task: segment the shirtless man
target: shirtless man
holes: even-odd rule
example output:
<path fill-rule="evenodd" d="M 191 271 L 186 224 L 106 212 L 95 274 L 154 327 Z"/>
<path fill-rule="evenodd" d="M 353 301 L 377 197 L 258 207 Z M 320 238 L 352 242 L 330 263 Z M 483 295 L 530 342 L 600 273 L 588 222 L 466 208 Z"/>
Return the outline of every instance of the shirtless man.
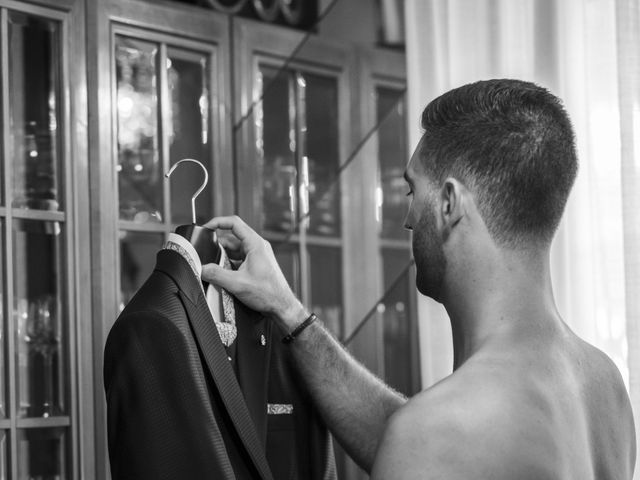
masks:
<path fill-rule="evenodd" d="M 559 99 L 532 83 L 509 80 L 494 80 L 467 85 L 444 94 L 426 106 L 422 116 L 424 134 L 405 172 L 412 199 L 405 226 L 411 230 L 419 291 L 442 303 L 450 316 L 454 347 L 453 374 L 408 400 L 389 388 L 350 356 L 318 321 L 306 327 L 290 344 L 292 357 L 326 422 L 346 451 L 375 479 L 482 480 L 631 480 L 636 453 L 634 425 L 629 399 L 618 370 L 605 354 L 578 338 L 559 316 L 551 290 L 549 248 L 577 171 L 577 163 L 572 127 Z M 237 271 L 229 272 L 210 265 L 203 269 L 204 278 L 227 289 L 249 306 L 271 316 L 285 333 L 293 331 L 310 313 L 292 294 L 268 244 L 236 216 L 213 219 L 208 226 L 232 232 L 223 243 L 245 259 Z"/>

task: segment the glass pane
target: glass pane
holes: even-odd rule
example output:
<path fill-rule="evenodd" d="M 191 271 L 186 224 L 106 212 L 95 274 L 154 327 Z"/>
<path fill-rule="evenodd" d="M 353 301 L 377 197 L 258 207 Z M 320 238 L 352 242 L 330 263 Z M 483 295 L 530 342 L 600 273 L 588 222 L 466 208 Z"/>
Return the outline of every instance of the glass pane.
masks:
<path fill-rule="evenodd" d="M 146 280 L 153 270 L 155 266 L 157 253 L 161 248 L 163 244 L 163 234 L 151 233 L 143 233 L 128 231 L 121 231 L 120 234 L 120 266 L 121 294 L 120 311 L 129 302 L 135 293 Z"/>
<path fill-rule="evenodd" d="M 61 133 L 59 128 L 61 115 L 60 82 L 60 24 L 56 22 L 16 12 L 9 12 L 9 90 L 11 94 L 9 100 L 11 135 L 11 156 L 13 172 L 13 207 L 46 210 L 60 210 L 63 199 L 60 150 L 62 145 Z"/>
<path fill-rule="evenodd" d="M 308 246 L 310 262 L 311 280 L 311 308 L 335 336 L 341 337 L 343 333 L 342 274 L 342 264 L 341 249 L 332 247 Z"/>
<path fill-rule="evenodd" d="M 335 78 L 306 74 L 297 83 L 303 90 L 305 117 L 306 125 L 301 128 L 306 129 L 305 137 L 304 154 L 308 163 L 309 175 L 309 187 L 310 233 L 326 236 L 339 236 L 341 231 L 340 218 L 340 191 L 338 179 L 338 169 L 340 164 L 339 149 L 338 86 Z"/>
<path fill-rule="evenodd" d="M 381 217 L 381 234 L 382 238 L 409 239 L 409 232 L 404 229 L 404 221 L 408 208 L 409 200 L 406 194 L 409 190 L 403 176 L 408 161 L 407 142 L 407 135 L 405 97 L 402 91 L 379 87 L 377 91 L 378 153 L 380 174 L 380 183 L 379 188 L 382 200 Z"/>
<path fill-rule="evenodd" d="M 296 244 L 278 242 L 272 241 L 271 243 L 276 259 L 288 282 L 296 296 L 300 296 L 300 273 L 299 246 Z"/>
<path fill-rule="evenodd" d="M 60 223 L 15 219 L 13 229 L 13 247 L 14 315 L 16 335 L 18 413 L 20 417 L 46 417 L 65 414 L 65 401 L 66 382 L 67 309 L 64 292 L 66 259 L 64 254 L 65 242 Z"/>
<path fill-rule="evenodd" d="M 67 472 L 67 433 L 65 428 L 40 428 L 36 429 L 18 429 L 18 480 L 64 480 L 71 479 L 71 472 Z"/>
<path fill-rule="evenodd" d="M 4 287 L 4 275 L 0 275 L 0 417 L 7 417 L 6 403 L 7 399 L 6 394 L 5 365 L 5 353 L 4 306 L 4 299 L 6 295 Z M 0 271 L 5 272 L 4 248 L 5 228 L 4 219 L 0 219 Z"/>
<path fill-rule="evenodd" d="M 158 115 L 157 45 L 120 36 L 116 38 L 115 52 L 117 91 L 117 115 L 118 175 L 120 219 L 143 223 L 161 221 L 162 216 L 163 184 L 163 175 L 159 152 Z"/>
<path fill-rule="evenodd" d="M 203 224 L 213 216 L 212 180 L 211 176 L 213 171 L 209 151 L 209 93 L 207 85 L 207 64 L 205 56 L 185 51 L 169 50 L 166 67 L 167 71 L 169 98 L 168 106 L 169 112 L 168 134 L 171 166 L 181 159 L 188 158 L 198 160 L 207 168 L 210 177 L 207 185 L 196 200 L 197 224 Z M 181 164 L 171 177 L 171 204 L 172 222 L 179 224 L 192 224 L 191 197 L 201 185 L 204 178 L 200 167 L 192 163 Z"/>
<path fill-rule="evenodd" d="M 9 431 L 4 430 L 0 432 L 0 480 L 8 480 L 7 470 L 8 462 L 7 463 L 8 453 L 8 449 L 7 445 L 8 443 Z"/>
<path fill-rule="evenodd" d="M 406 395 L 414 395 L 413 389 L 412 374 L 414 366 L 412 360 L 412 325 L 410 316 L 411 308 L 410 288 L 412 288 L 413 273 L 410 268 L 389 292 L 378 310 L 383 316 L 383 328 L 385 380 L 388 384 Z M 385 292 L 390 288 L 410 262 L 410 256 L 408 251 L 389 249 L 382 249 L 384 285 Z"/>
<path fill-rule="evenodd" d="M 295 155 L 296 147 L 295 119 L 296 115 L 292 73 L 284 70 L 279 75 L 277 69 L 261 65 L 258 78 L 259 90 L 266 95 L 258 106 L 255 117 L 258 159 L 262 162 L 263 173 L 262 186 L 263 212 L 262 226 L 266 231 L 286 232 L 297 231 L 296 194 L 297 174 Z"/>

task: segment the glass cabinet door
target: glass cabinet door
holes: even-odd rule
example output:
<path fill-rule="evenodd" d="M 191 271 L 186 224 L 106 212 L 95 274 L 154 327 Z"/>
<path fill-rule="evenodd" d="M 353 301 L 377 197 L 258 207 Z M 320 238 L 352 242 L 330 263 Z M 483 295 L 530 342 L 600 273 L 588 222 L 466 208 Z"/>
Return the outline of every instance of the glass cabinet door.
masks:
<path fill-rule="evenodd" d="M 164 175 L 175 163 L 184 158 L 196 159 L 208 170 L 210 180 L 196 202 L 196 223 L 201 224 L 213 217 L 213 196 L 212 179 L 214 175 L 212 149 L 211 98 L 214 87 L 211 69 L 215 49 L 209 45 L 128 29 L 116 29 L 114 40 L 114 84 L 116 93 L 115 110 L 117 133 L 117 161 L 119 217 L 120 285 L 120 310 L 124 307 L 153 270 L 157 252 L 162 246 L 167 234 L 180 224 L 192 223 L 191 198 L 204 181 L 203 172 L 196 164 L 184 163 L 167 179 Z"/>
<path fill-rule="evenodd" d="M 117 137 L 119 204 L 120 219 L 140 223 L 163 222 L 163 171 L 160 158 L 158 113 L 159 109 L 159 88 L 158 69 L 159 45 L 123 36 L 117 36 L 115 46 L 117 97 Z"/>
<path fill-rule="evenodd" d="M 72 403 L 75 323 L 73 306 L 75 261 L 72 239 L 75 227 L 72 223 L 70 193 L 67 188 L 71 162 L 67 138 L 69 126 L 65 95 L 69 81 L 65 72 L 65 14 L 42 9 L 18 11 L 15 3 L 10 9 L 0 6 L 2 55 L 1 62 L 9 68 L 2 71 L 2 132 L 0 232 L 2 251 L 1 261 L 7 283 L 2 283 L 2 312 L 0 352 L 0 412 L 2 432 L 0 439 L 0 478 L 37 479 L 69 479 L 73 477 L 72 456 L 75 409 Z"/>
<path fill-rule="evenodd" d="M 342 262 L 342 238 L 339 166 L 340 162 L 339 149 L 338 82 L 335 75 L 312 72 L 294 68 L 281 69 L 265 61 L 258 64 L 257 86 L 262 100 L 256 110 L 255 121 L 258 170 L 263 173 L 258 188 L 262 189 L 261 231 L 270 240 L 289 282 L 307 305 L 322 318 L 326 325 L 338 336 L 343 335 Z"/>
<path fill-rule="evenodd" d="M 405 88 L 396 86 L 379 84 L 375 88 L 377 136 L 378 180 L 378 209 L 377 213 L 384 296 L 383 302 L 378 306 L 378 313 L 382 319 L 382 338 L 384 378 L 387 383 L 406 395 L 410 396 L 420 391 L 416 382 L 417 372 L 416 314 L 413 270 L 410 265 L 412 255 L 409 232 L 403 227 L 409 204 L 408 189 L 403 174 L 408 160 Z"/>

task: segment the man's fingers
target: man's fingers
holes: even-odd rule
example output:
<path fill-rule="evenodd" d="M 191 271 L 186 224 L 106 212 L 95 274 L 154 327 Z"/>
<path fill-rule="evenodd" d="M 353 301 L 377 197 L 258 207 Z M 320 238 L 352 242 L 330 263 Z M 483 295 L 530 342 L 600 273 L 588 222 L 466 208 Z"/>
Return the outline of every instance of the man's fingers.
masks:
<path fill-rule="evenodd" d="M 211 229 L 216 229 L 231 230 L 236 237 L 244 243 L 254 243 L 259 237 L 257 233 L 246 224 L 243 220 L 236 216 L 226 216 L 224 217 L 216 217 L 209 221 L 204 226 Z"/>
<path fill-rule="evenodd" d="M 222 245 L 230 258 L 239 259 L 243 259 L 245 253 L 242 247 L 241 241 L 234 235 L 229 231 L 219 229 L 217 232 L 217 237 L 218 243 Z"/>
<path fill-rule="evenodd" d="M 225 289 L 232 293 L 236 291 L 236 286 L 237 282 L 235 276 L 240 273 L 236 271 L 227 270 L 217 265 L 211 263 L 202 266 L 201 278 L 205 281 Z"/>

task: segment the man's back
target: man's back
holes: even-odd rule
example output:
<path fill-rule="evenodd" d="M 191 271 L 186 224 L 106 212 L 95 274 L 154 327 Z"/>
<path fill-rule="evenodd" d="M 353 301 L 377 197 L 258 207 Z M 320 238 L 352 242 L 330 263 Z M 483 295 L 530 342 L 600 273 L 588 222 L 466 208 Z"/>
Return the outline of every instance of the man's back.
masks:
<path fill-rule="evenodd" d="M 635 454 L 635 434 L 629 400 L 618 370 L 606 355 L 581 340 L 568 330 L 534 335 L 515 342 L 486 344 L 450 376 L 413 399 L 393 417 L 378 453 L 372 477 L 376 479 L 392 478 L 405 479 L 420 478 L 453 480 L 457 479 L 580 480 L 627 480 L 632 477 Z"/>

